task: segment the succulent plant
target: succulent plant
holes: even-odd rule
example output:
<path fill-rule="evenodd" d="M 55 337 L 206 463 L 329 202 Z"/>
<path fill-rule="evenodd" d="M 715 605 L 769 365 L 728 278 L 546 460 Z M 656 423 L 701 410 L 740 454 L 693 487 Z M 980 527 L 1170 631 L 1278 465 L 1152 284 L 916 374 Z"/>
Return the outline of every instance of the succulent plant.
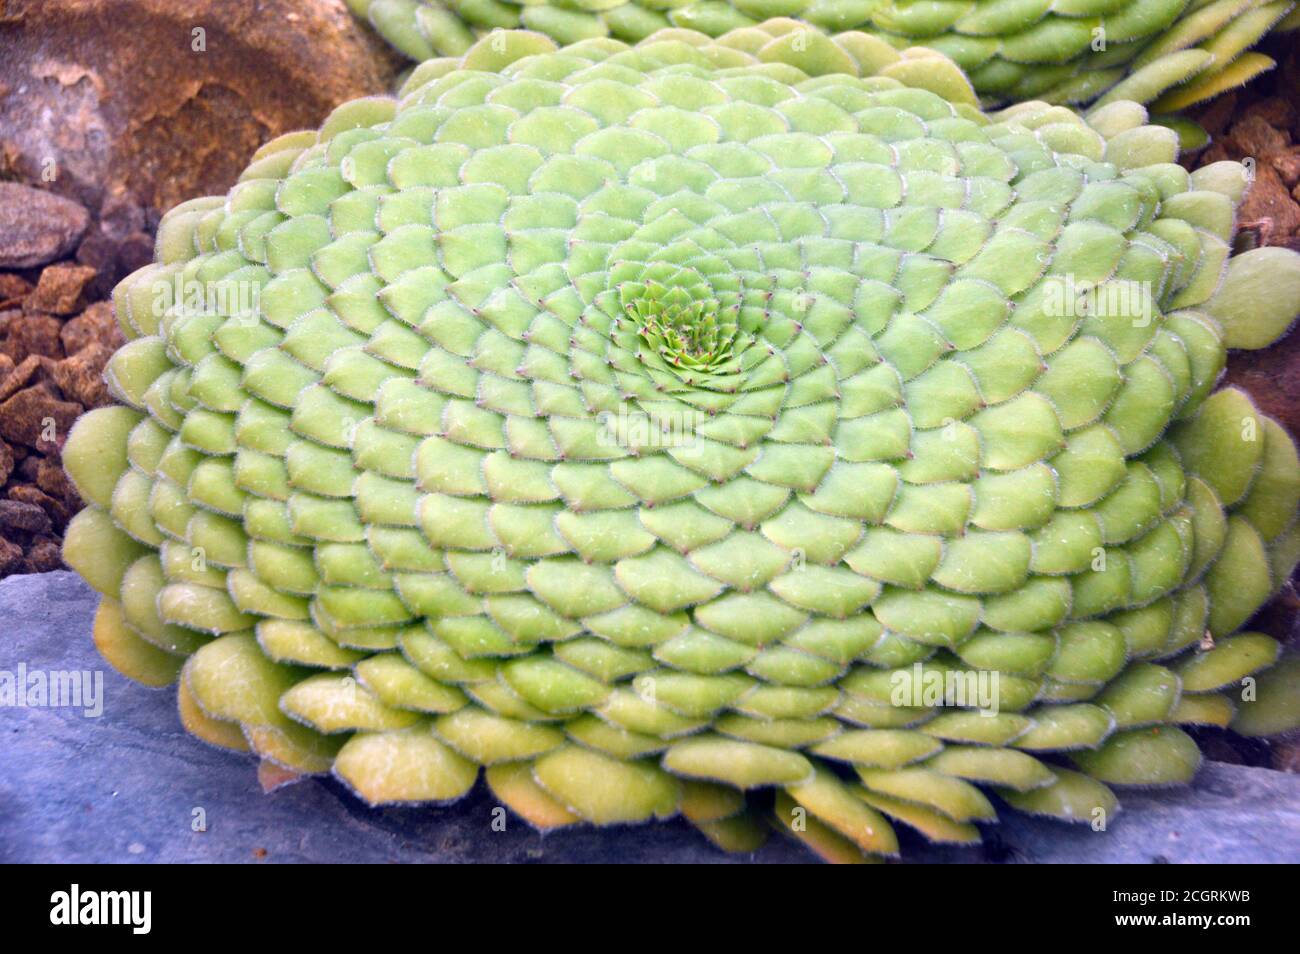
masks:
<path fill-rule="evenodd" d="M 317 131 L 280 137 L 263 147 L 229 195 L 184 203 L 162 220 L 155 263 L 124 280 L 114 298 L 127 343 L 106 373 L 119 405 L 83 416 L 65 446 L 65 463 L 88 505 L 68 530 L 64 558 L 102 593 L 94 640 L 114 667 L 147 684 L 177 683 L 181 718 L 192 733 L 293 774 L 333 773 L 370 804 L 448 802 L 470 791 L 481 769 L 499 800 L 539 829 L 685 816 L 721 847 L 748 851 L 763 838 L 765 812 L 827 859 L 873 860 L 899 851 L 891 818 L 944 842 L 973 843 L 996 812 L 988 791 L 1018 810 L 1089 822 L 1117 807 L 1109 786 L 1185 783 L 1201 758 L 1182 725 L 1228 725 L 1260 735 L 1300 725 L 1300 665 L 1265 634 L 1237 632 L 1297 563 L 1300 472 L 1291 439 L 1238 389 L 1212 392 L 1228 347 L 1262 347 L 1287 329 L 1300 299 L 1300 255 L 1270 248 L 1228 258 L 1244 169 L 1222 162 L 1190 174 L 1175 163 L 1175 136 L 1127 101 L 1082 117 L 1039 102 L 985 116 L 959 69 L 939 54 L 776 20 L 723 35 L 665 30 L 634 46 L 604 37 L 561 48 L 537 32 L 501 32 L 416 69 L 399 96 L 344 104 Z"/>
<path fill-rule="evenodd" d="M 824 30 L 864 32 L 900 49 L 921 45 L 943 52 L 967 71 L 977 91 L 993 104 L 1037 100 L 1060 104 L 1130 100 L 1153 104 L 1159 112 L 1173 112 L 1245 82 L 1276 65 L 1267 55 L 1247 51 L 1271 30 L 1300 26 L 1294 0 L 571 0 L 348 0 L 349 6 L 400 51 L 415 60 L 463 54 L 483 31 L 520 27 L 544 33 L 566 44 L 604 35 L 634 43 L 665 27 L 689 28 L 715 36 L 774 17 L 795 17 Z"/>

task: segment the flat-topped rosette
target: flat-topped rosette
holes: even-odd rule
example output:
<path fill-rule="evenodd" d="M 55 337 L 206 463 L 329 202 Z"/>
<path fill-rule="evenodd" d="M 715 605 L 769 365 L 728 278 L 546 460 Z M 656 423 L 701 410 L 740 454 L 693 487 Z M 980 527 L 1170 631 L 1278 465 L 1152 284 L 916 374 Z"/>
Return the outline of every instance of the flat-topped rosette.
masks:
<path fill-rule="evenodd" d="M 1175 163 L 1175 136 L 1123 101 L 1089 117 L 1037 103 L 986 116 L 954 64 L 928 50 L 873 63 L 870 45 L 776 20 L 720 37 L 670 29 L 633 46 L 605 38 L 561 48 L 537 33 L 493 33 L 458 57 L 420 64 L 399 96 L 343 105 L 320 129 L 267 143 L 229 194 L 182 204 L 162 221 L 156 262 L 121 283 L 114 300 L 128 343 L 109 364 L 118 405 L 85 416 L 70 435 L 64 460 L 88 505 L 67 533 L 66 560 L 104 595 L 94 637 L 114 666 L 151 685 L 178 681 L 182 720 L 200 738 L 259 756 L 268 780 L 331 771 L 370 803 L 450 801 L 472 788 L 481 768 L 499 799 L 536 827 L 640 821 L 682 813 L 724 848 L 755 847 L 769 810 L 828 858 L 861 860 L 898 853 L 892 819 L 940 841 L 973 842 L 996 814 L 987 792 L 1022 810 L 1087 821 L 1116 805 L 1108 785 L 1175 784 L 1192 776 L 1200 753 L 1180 724 L 1229 725 L 1260 735 L 1297 725 L 1299 667 L 1270 636 L 1237 631 L 1290 574 L 1300 549 L 1295 523 L 1300 473 L 1291 439 L 1236 389 L 1212 393 L 1227 347 L 1261 347 L 1286 330 L 1300 296 L 1300 255 L 1271 248 L 1229 258 L 1244 170 L 1226 162 L 1189 174 Z"/>

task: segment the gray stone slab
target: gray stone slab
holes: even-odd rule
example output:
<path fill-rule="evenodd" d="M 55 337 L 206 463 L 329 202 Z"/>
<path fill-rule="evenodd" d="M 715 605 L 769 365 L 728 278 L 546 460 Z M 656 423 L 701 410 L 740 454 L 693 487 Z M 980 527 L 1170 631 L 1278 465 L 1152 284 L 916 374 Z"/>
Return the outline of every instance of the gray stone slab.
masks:
<path fill-rule="evenodd" d="M 96 597 L 74 574 L 64 572 L 0 580 L 0 671 L 86 671 L 103 674 L 103 712 L 95 718 L 74 707 L 0 707 L 0 862 L 653 862 L 708 863 L 739 861 L 786 863 L 809 860 L 802 848 L 778 836 L 751 857 L 722 855 L 684 822 L 600 830 L 586 828 L 539 835 L 511 816 L 504 832 L 492 829 L 495 801 L 484 785 L 453 806 L 373 810 L 365 807 L 333 781 L 312 779 L 263 795 L 249 759 L 211 748 L 183 732 L 171 691 L 143 688 L 117 675 L 97 656 L 89 636 Z M 912 861 L 1153 862 L 1300 862 L 1300 776 L 1209 762 L 1192 787 L 1179 790 L 1123 793 L 1124 808 L 1106 833 L 1005 812 L 1003 824 L 987 829 L 989 846 L 982 849 L 934 848 L 903 831 L 905 857 Z M 206 818 L 206 831 L 193 831 L 196 809 Z"/>

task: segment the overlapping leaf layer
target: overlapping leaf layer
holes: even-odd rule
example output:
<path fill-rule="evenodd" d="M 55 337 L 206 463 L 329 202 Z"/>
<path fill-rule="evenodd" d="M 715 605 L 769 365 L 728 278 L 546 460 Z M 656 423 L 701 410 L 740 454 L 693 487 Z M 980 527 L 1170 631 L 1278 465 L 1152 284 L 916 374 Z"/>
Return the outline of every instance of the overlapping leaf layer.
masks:
<path fill-rule="evenodd" d="M 487 30 L 522 27 L 548 34 L 563 43 L 608 36 L 634 43 L 668 26 L 687 28 L 715 36 L 774 17 L 795 17 L 825 31 L 852 31 L 871 36 L 898 50 L 920 45 L 943 52 L 968 72 L 977 90 L 994 104 L 1037 99 L 1055 103 L 1154 101 L 1160 111 L 1174 111 L 1243 83 L 1275 65 L 1269 57 L 1249 50 L 1269 31 L 1297 25 L 1294 0 L 629 0 L 347 0 L 354 11 L 369 22 L 395 47 L 414 60 L 462 54 Z"/>
<path fill-rule="evenodd" d="M 334 773 L 370 803 L 446 801 L 468 792 L 482 766 L 498 798 L 538 828 L 685 815 L 721 846 L 746 850 L 762 839 L 761 807 L 828 858 L 858 860 L 897 853 L 891 818 L 940 841 L 973 842 L 996 815 L 990 792 L 1017 809 L 1088 821 L 1116 807 L 1108 786 L 1185 782 L 1200 755 L 1179 724 L 1219 724 L 1261 734 L 1297 725 L 1297 668 L 1268 636 L 1235 632 L 1291 572 L 1300 543 L 1294 522 L 1300 475 L 1291 439 L 1236 390 L 1211 394 L 1228 346 L 1262 346 L 1293 318 L 1300 257 L 1273 249 L 1227 258 L 1244 170 L 1226 162 L 1191 175 L 1174 163 L 1175 139 L 1134 103 L 1113 103 L 1090 118 L 1035 102 L 989 118 L 953 64 L 927 50 L 875 61 L 872 41 L 775 20 L 712 40 L 695 31 L 664 31 L 635 46 L 600 38 L 561 49 L 537 33 L 501 33 L 417 69 L 398 100 L 361 100 L 339 108 L 320 130 L 269 142 L 228 195 L 182 204 L 162 221 L 157 260 L 118 287 L 116 310 L 129 341 L 108 368 L 118 406 L 87 414 L 71 434 L 64 460 L 89 505 L 68 531 L 65 558 L 104 594 L 95 639 L 112 664 L 145 683 L 179 682 L 180 713 L 193 733 L 293 773 Z M 1257 701 L 1235 703 L 1248 675 Z"/>

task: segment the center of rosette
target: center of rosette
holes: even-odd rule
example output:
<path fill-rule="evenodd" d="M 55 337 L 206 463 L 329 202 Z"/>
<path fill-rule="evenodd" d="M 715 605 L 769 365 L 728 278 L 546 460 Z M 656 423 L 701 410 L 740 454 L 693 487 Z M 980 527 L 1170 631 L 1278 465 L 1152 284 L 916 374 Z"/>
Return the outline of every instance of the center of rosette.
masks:
<path fill-rule="evenodd" d="M 656 263 L 648 266 L 642 280 L 624 283 L 619 289 L 622 308 L 642 342 L 670 366 L 687 371 L 710 373 L 722 370 L 733 358 L 738 329 L 736 304 L 723 302 L 708 281 L 695 268 Z"/>

